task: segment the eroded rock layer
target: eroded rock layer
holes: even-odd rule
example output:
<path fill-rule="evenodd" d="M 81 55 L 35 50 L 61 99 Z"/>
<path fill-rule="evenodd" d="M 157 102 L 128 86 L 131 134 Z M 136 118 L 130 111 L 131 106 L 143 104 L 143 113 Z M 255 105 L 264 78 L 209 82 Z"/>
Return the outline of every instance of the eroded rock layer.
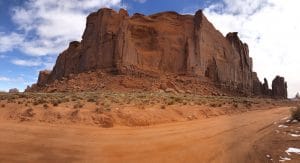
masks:
<path fill-rule="evenodd" d="M 175 12 L 165 12 L 147 16 L 140 14 L 128 15 L 127 11 L 122 9 L 118 12 L 111 9 L 104 8 L 87 16 L 87 23 L 81 42 L 71 42 L 67 50 L 60 54 L 52 72 L 41 72 L 37 85 L 34 87 L 43 87 L 63 78 L 73 74 L 77 74 L 101 69 L 111 73 L 127 75 L 137 75 L 141 74 L 158 77 L 168 74 L 173 74 L 207 78 L 223 88 L 231 90 L 237 90 L 244 94 L 263 94 L 265 88 L 259 81 L 256 74 L 252 70 L 252 58 L 249 57 L 249 50 L 247 45 L 240 40 L 237 33 L 229 33 L 225 37 L 218 31 L 214 27 L 203 14 L 201 10 L 197 11 L 195 15 L 181 15 Z"/>

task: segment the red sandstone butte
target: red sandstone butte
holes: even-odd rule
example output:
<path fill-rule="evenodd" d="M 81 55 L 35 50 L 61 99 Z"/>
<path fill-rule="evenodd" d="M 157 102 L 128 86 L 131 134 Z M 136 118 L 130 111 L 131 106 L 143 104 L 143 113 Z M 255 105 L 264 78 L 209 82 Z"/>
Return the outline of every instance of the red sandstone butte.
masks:
<path fill-rule="evenodd" d="M 147 16 L 140 14 L 136 14 L 129 16 L 126 10 L 122 9 L 118 12 L 111 9 L 103 8 L 96 12 L 90 14 L 87 18 L 86 28 L 80 42 L 75 41 L 70 43 L 69 47 L 63 52 L 59 56 L 52 72 L 41 71 L 37 86 L 42 87 L 55 81 L 71 75 L 90 71 L 99 70 L 125 75 L 133 75 L 141 72 L 145 74 L 160 76 L 167 74 L 173 74 L 200 77 L 206 77 L 217 84 L 229 89 L 242 91 L 248 94 L 254 94 L 259 95 L 264 94 L 264 88 L 258 79 L 256 73 L 252 71 L 252 58 L 249 57 L 249 50 L 247 44 L 242 42 L 239 38 L 237 33 L 228 33 L 225 38 L 207 19 L 201 10 L 197 11 L 194 15 L 181 15 L 175 12 L 163 12 Z"/>

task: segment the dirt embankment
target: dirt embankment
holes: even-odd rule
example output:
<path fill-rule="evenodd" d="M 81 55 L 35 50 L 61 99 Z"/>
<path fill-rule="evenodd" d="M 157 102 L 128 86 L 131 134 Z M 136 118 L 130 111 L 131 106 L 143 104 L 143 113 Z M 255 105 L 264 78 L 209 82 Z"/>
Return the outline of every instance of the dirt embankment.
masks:
<path fill-rule="evenodd" d="M 192 120 L 209 118 L 221 115 L 230 115 L 254 110 L 271 108 L 280 106 L 293 105 L 288 101 L 280 101 L 268 99 L 254 99 L 234 97 L 202 96 L 190 94 L 157 93 L 145 92 L 135 93 L 92 92 L 90 93 L 68 93 L 22 94 L 4 94 L 0 95 L 0 120 L 10 120 L 20 122 L 42 122 L 54 124 L 82 124 L 102 127 L 125 126 L 148 126 L 158 124 Z"/>

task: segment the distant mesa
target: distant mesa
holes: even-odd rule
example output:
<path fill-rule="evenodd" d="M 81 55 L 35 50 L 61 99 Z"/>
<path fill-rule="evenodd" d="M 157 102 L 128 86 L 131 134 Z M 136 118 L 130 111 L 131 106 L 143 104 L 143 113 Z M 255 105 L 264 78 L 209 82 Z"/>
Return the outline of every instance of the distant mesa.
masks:
<path fill-rule="evenodd" d="M 131 17 L 126 10 L 122 9 L 118 12 L 107 8 L 103 8 L 96 12 L 90 14 L 87 18 L 86 28 L 80 42 L 76 41 L 70 43 L 68 48 L 58 56 L 56 63 L 52 71 L 41 71 L 36 85 L 29 87 L 26 91 L 72 91 L 71 86 L 66 86 L 65 90 L 61 86 L 71 81 L 63 82 L 74 78 L 77 74 L 76 81 L 71 82 L 82 90 L 90 89 L 87 83 L 80 85 L 81 80 L 77 75 L 89 72 L 91 73 L 100 71 L 106 73 L 111 74 L 113 79 L 114 75 L 125 76 L 131 80 L 136 80 L 131 77 L 149 77 L 149 81 L 152 89 L 159 88 L 160 83 L 164 84 L 168 79 L 172 80 L 173 85 L 181 86 L 183 91 L 187 91 L 188 84 L 201 84 L 200 80 L 214 83 L 214 85 L 222 90 L 229 90 L 226 92 L 235 92 L 242 95 L 272 96 L 278 98 L 287 98 L 287 85 L 283 77 L 276 77 L 272 84 L 272 90 L 270 90 L 266 79 L 263 84 L 259 81 L 256 73 L 252 71 L 253 61 L 249 54 L 249 50 L 248 45 L 240 40 L 237 32 L 228 33 L 225 37 L 209 22 L 201 10 L 197 11 L 194 16 L 190 15 L 182 15 L 175 12 L 164 12 L 146 16 L 142 14 L 135 14 Z M 184 84 L 180 84 L 179 77 L 192 77 Z M 101 89 L 108 86 L 99 84 L 92 89 Z M 192 92 L 196 93 L 202 91 L 195 88 Z M 121 82 L 114 85 L 121 85 L 126 82 Z M 136 87 L 141 87 L 137 83 Z"/>
<path fill-rule="evenodd" d="M 8 92 L 11 93 L 19 93 L 19 90 L 16 88 L 12 88 L 11 90 L 10 88 Z"/>

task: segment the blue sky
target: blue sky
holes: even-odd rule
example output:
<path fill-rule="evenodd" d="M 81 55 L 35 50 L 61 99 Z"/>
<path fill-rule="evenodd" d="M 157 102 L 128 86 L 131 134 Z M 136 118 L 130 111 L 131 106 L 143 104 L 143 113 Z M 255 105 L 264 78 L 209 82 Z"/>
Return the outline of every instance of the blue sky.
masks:
<path fill-rule="evenodd" d="M 176 11 L 180 13 L 192 14 L 199 9 L 204 9 L 204 13 L 215 26 L 219 30 L 225 35 L 229 32 L 234 31 L 238 32 L 241 39 L 249 44 L 250 50 L 250 56 L 254 58 L 254 70 L 257 71 L 260 78 L 267 77 L 270 84 L 275 75 L 281 75 L 286 77 L 289 85 L 289 95 L 293 96 L 296 92 L 300 91 L 300 79 L 297 75 L 300 69 L 299 63 L 300 59 L 297 48 L 300 36 L 300 22 L 299 24 L 300 13 L 297 8 L 300 4 L 298 0 L 184 0 L 74 0 L 0 0 L 0 91 L 15 87 L 22 90 L 28 85 L 36 82 L 39 71 L 45 69 L 51 69 L 59 53 L 66 48 L 69 42 L 73 40 L 80 40 L 85 26 L 85 18 L 89 13 L 97 10 L 102 7 L 111 7 L 115 9 L 126 8 L 130 14 L 137 13 L 150 14 L 163 11 Z"/>

